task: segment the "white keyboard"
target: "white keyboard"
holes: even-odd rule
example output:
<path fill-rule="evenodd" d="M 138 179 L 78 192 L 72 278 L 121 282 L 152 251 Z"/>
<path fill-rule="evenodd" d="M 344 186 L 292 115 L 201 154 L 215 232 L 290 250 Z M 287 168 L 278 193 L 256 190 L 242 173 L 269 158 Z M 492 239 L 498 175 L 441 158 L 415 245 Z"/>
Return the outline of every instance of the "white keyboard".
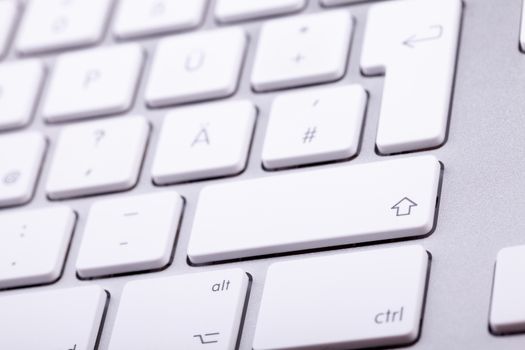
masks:
<path fill-rule="evenodd" d="M 448 193 L 447 141 L 455 126 L 451 115 L 463 17 L 477 1 L 445 0 L 0 0 L 0 350 L 120 350 L 349 349 L 412 346 L 418 349 L 445 349 L 434 314 L 433 286 L 440 283 L 431 270 L 446 257 L 432 250 L 434 236 L 448 235 L 440 229 L 440 208 Z M 525 284 L 518 277 L 524 274 L 525 246 L 515 246 L 499 252 L 491 299 L 478 309 L 487 317 L 471 327 L 488 339 L 487 350 L 525 346 L 525 339 L 501 335 L 525 332 Z M 458 348 L 485 349 L 457 341 Z M 450 324 L 445 338 L 462 327 Z"/>

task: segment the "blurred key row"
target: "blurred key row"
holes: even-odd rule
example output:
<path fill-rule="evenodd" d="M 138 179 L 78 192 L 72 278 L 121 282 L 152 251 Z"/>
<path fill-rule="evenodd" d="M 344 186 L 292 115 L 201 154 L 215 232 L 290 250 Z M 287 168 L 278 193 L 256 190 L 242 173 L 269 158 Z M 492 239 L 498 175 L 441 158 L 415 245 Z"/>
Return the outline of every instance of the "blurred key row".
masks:
<path fill-rule="evenodd" d="M 193 264 L 204 264 L 265 255 L 383 240 L 422 236 L 431 233 L 435 224 L 441 177 L 441 164 L 432 155 L 317 170 L 214 185 L 204 188 L 196 202 L 190 204 L 196 208 L 186 253 Z M 121 196 L 95 201 L 84 216 L 78 219 L 83 225 L 75 230 L 78 215 L 68 206 L 58 204 L 42 209 L 28 209 L 3 212 L 0 216 L 0 289 L 51 283 L 60 277 L 75 231 L 81 238 L 75 268 L 78 278 L 86 279 L 162 269 L 171 263 L 185 203 L 181 195 L 171 189 L 146 194 Z M 74 177 L 66 169 L 61 175 L 65 184 L 70 184 Z M 97 170 L 93 170 L 93 178 L 83 181 L 93 185 L 97 182 Z M 135 119 L 137 132 L 140 128 L 141 119 Z M 116 177 L 121 167 L 112 168 Z M 105 164 L 113 165 L 108 159 Z"/>
<path fill-rule="evenodd" d="M 3 0 L 0 7 L 0 58 L 7 49 L 15 30 L 15 23 L 21 18 L 21 22 L 14 43 L 14 47 L 18 53 L 26 55 L 93 45 L 102 40 L 107 28 L 111 27 L 112 34 L 119 39 L 128 39 L 190 30 L 199 27 L 203 22 L 210 0 L 145 0 L 141 1 L 131 0 L 112 1 L 104 0 L 32 0 L 24 4 L 17 0 Z M 217 0 L 213 10 L 215 19 L 221 23 L 230 23 L 298 12 L 305 8 L 308 0 L 260 0 L 245 2 L 234 0 Z M 356 0 L 321 0 L 322 4 L 326 6 L 348 4 Z"/>
<path fill-rule="evenodd" d="M 151 126 L 144 117 L 138 115 L 103 119 L 61 127 L 56 143 L 48 145 L 44 136 L 37 132 L 10 133 L 0 137 L 0 148 L 17 152 L 1 152 L 0 160 L 0 207 L 24 204 L 30 201 L 40 174 L 44 156 L 50 147 L 53 153 L 49 157 L 50 167 L 45 180 L 45 192 L 50 199 L 62 199 L 127 190 L 137 184 L 151 131 Z M 175 109 L 167 113 L 159 134 L 151 170 L 152 180 L 157 186 L 240 174 L 246 167 L 257 118 L 257 107 L 247 100 L 225 101 Z M 367 98 L 364 89 L 356 84 L 283 94 L 276 99 L 271 111 L 262 154 L 262 165 L 268 169 L 278 169 L 294 166 L 353 158 L 358 152 Z"/>
<path fill-rule="evenodd" d="M 224 350 L 236 349 L 241 340 L 247 343 L 252 340 L 242 338 L 243 319 L 249 298 L 252 276 L 240 269 L 227 269 L 159 278 L 138 279 L 126 284 L 118 300 L 116 317 L 112 328 L 103 324 L 108 304 L 117 302 L 110 298 L 111 293 L 96 285 L 13 294 L 0 297 L 0 322 L 3 332 L 0 342 L 1 349 L 22 350 L 34 348 L 36 340 L 40 349 L 94 349 L 102 334 L 107 338 L 109 350 L 171 349 L 176 348 L 199 350 L 204 346 Z M 416 341 L 420 332 L 428 275 L 429 255 L 421 245 L 401 247 L 275 263 L 268 269 L 252 347 L 257 350 L 313 348 L 348 349 L 366 347 L 403 345 Z"/>
<path fill-rule="evenodd" d="M 242 27 L 235 26 L 167 37 L 160 39 L 150 58 L 138 43 L 128 43 L 62 54 L 57 57 L 52 69 L 46 68 L 35 58 L 0 65 L 0 131 L 20 127 L 29 124 L 34 110 L 39 110 L 47 123 L 54 123 L 124 113 L 134 106 L 141 77 L 145 76 L 144 103 L 151 108 L 166 107 L 231 97 L 238 89 L 252 39 Z M 374 5 L 369 11 L 361 60 L 361 70 L 364 76 L 386 75 L 376 141 L 377 151 L 382 154 L 392 154 L 438 147 L 446 140 L 462 4 L 459 0 L 435 1 L 423 4 L 414 0 L 405 0 Z M 295 16 L 267 21 L 261 27 L 249 80 L 252 89 L 259 93 L 331 82 L 341 79 L 346 73 L 355 20 L 350 11 L 342 8 L 311 15 Z M 36 104 L 41 90 L 45 91 L 40 108 Z M 71 0 L 66 3 L 81 3 L 87 6 L 85 1 Z M 318 133 L 314 124 L 310 132 Z M 268 163 L 280 163 L 275 158 Z"/>

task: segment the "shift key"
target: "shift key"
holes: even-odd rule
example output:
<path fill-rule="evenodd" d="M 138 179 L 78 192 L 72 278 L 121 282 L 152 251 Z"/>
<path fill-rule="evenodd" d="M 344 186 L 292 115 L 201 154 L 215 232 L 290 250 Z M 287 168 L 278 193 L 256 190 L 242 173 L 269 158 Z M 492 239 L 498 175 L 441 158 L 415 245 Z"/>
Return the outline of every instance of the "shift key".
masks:
<path fill-rule="evenodd" d="M 202 190 L 197 206 L 188 251 L 190 262 L 199 264 L 341 245 L 422 236 L 430 233 L 434 227 L 441 174 L 441 164 L 434 156 L 421 156 L 363 164 L 351 165 L 299 172 L 208 186 Z"/>

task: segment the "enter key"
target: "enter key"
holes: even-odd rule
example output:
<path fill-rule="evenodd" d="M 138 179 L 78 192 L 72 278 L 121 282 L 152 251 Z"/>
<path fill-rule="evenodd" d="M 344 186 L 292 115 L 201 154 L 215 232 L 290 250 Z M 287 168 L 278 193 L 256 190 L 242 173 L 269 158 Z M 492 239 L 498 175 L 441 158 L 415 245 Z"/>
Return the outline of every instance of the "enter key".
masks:
<path fill-rule="evenodd" d="M 410 0 L 402 0 L 375 5 L 369 10 L 361 60 L 361 68 L 364 75 L 385 75 L 381 108 L 376 143 L 378 151 L 382 154 L 391 154 L 439 147 L 445 142 L 454 77 L 462 7 L 461 0 L 432 0 L 428 1 Z"/>

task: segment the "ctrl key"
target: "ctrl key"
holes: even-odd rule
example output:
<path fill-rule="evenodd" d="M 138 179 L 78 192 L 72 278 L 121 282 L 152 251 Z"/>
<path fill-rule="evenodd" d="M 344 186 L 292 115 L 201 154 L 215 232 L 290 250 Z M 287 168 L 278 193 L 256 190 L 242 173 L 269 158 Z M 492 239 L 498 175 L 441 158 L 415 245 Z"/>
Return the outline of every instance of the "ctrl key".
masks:
<path fill-rule="evenodd" d="M 36 349 L 93 350 L 96 346 L 101 325 L 108 300 L 108 294 L 100 287 L 93 285 L 91 286 L 23 293 L 25 294 L 10 294 L 0 297 L 0 349 L 11 350 L 23 350 Z"/>
<path fill-rule="evenodd" d="M 391 248 L 276 263 L 269 268 L 257 323 L 253 349 L 258 350 L 313 349 L 354 349 L 358 348 L 405 345 L 415 342 L 419 335 L 429 263 L 429 256 L 425 249 L 417 244 L 398 248 Z"/>

